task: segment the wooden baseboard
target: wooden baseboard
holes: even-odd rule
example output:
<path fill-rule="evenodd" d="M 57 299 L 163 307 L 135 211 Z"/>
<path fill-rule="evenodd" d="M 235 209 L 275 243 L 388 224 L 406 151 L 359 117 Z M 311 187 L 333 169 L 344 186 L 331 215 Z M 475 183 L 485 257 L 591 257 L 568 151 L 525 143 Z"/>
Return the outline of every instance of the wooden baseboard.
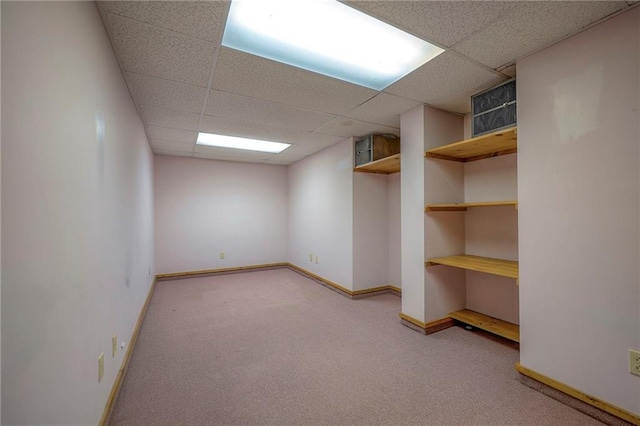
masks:
<path fill-rule="evenodd" d="M 229 273 L 242 272 L 256 270 L 279 268 L 289 267 L 289 263 L 273 263 L 269 264 L 263 264 L 235 267 L 224 268 L 205 270 L 189 271 L 173 273 L 157 274 L 156 278 L 158 281 L 181 278 L 201 276 L 202 275 L 207 275 Z"/>
<path fill-rule="evenodd" d="M 332 281 L 311 272 L 291 263 L 286 264 L 290 269 L 309 277 L 337 291 L 338 293 L 350 298 L 357 298 L 392 292 L 401 292 L 400 288 L 388 285 L 371 288 L 352 291 Z"/>
<path fill-rule="evenodd" d="M 402 289 L 399 287 L 391 285 L 389 285 L 389 290 L 390 290 L 392 294 L 394 294 L 398 296 L 401 296 L 402 292 Z"/>
<path fill-rule="evenodd" d="M 155 289 L 157 279 L 154 279 L 151 285 L 144 303 L 139 314 L 126 352 L 108 398 L 101 418 L 99 424 L 101 426 L 106 426 L 108 422 L 124 378 L 125 373 L 129 363 L 142 323 L 147 311 L 150 301 Z"/>
<path fill-rule="evenodd" d="M 600 399 L 584 393 L 570 386 L 523 366 L 518 362 L 515 366 L 516 370 L 521 374 L 563 393 L 614 416 L 635 425 L 640 425 L 640 416 L 627 411 Z"/>
<path fill-rule="evenodd" d="M 441 319 L 426 323 L 425 326 L 425 331 L 427 335 L 455 326 L 455 320 L 449 317 L 446 317 Z"/>
<path fill-rule="evenodd" d="M 400 319 L 412 325 L 411 329 L 412 328 L 416 328 L 422 333 L 428 335 L 451 327 L 455 325 L 455 321 L 451 318 L 447 317 L 437 320 L 426 323 L 416 319 L 410 316 L 403 313 L 399 313 Z"/>

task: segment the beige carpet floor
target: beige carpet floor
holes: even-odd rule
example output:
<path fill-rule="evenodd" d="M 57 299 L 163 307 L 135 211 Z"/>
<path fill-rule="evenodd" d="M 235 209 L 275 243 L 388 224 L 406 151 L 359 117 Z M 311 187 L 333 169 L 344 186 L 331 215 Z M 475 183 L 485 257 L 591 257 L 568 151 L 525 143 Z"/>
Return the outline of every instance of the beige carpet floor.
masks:
<path fill-rule="evenodd" d="M 595 425 L 599 422 L 521 384 L 513 365 L 520 358 L 517 350 L 456 326 L 426 337 L 401 325 L 398 316 L 401 306 L 401 298 L 388 294 L 357 300 L 350 300 L 289 269 L 261 271 L 159 282 L 154 293 L 110 421 L 112 425 L 486 425 Z"/>

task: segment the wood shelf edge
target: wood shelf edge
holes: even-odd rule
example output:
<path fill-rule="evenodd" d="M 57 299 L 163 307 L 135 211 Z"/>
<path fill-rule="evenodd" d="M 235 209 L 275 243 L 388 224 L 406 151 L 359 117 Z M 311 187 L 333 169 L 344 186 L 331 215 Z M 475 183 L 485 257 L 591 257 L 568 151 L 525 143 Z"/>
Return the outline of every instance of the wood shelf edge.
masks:
<path fill-rule="evenodd" d="M 427 259 L 424 266 L 429 267 L 440 265 L 453 267 L 480 272 L 517 279 L 519 278 L 518 262 L 508 260 L 471 255 L 461 254 L 459 255 L 440 257 Z"/>
<path fill-rule="evenodd" d="M 449 317 L 461 322 L 491 333 L 512 341 L 519 343 L 520 339 L 519 334 L 519 326 L 515 324 L 467 309 L 453 312 L 449 314 Z"/>
<path fill-rule="evenodd" d="M 517 153 L 517 126 L 503 129 L 487 134 L 449 144 L 431 149 L 425 152 L 425 157 L 428 158 L 460 162 L 469 162 L 505 155 Z"/>
<path fill-rule="evenodd" d="M 502 201 L 472 202 L 453 203 L 449 203 L 427 204 L 425 207 L 425 212 L 444 211 L 465 211 L 469 208 L 482 207 L 491 207 L 512 206 L 517 209 L 518 200 L 504 200 Z"/>
<path fill-rule="evenodd" d="M 396 154 L 391 156 L 387 157 L 368 163 L 358 166 L 354 167 L 354 172 L 374 173 L 381 174 L 392 174 L 400 172 L 400 154 Z"/>

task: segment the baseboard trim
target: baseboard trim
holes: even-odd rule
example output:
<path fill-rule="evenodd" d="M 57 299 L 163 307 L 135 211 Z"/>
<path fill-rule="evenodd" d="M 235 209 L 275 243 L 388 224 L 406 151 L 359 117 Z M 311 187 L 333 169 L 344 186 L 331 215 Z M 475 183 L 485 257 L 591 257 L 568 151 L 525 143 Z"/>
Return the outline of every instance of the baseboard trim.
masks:
<path fill-rule="evenodd" d="M 402 289 L 399 287 L 391 285 L 389 285 L 389 287 L 390 293 L 399 296 L 401 296 L 402 292 Z"/>
<path fill-rule="evenodd" d="M 125 373 L 127 368 L 143 321 L 146 313 L 157 282 L 157 278 L 154 278 L 149 290 L 147 296 L 139 314 L 126 352 L 119 370 L 117 374 L 108 398 L 101 418 L 99 424 L 101 426 L 107 426 L 119 392 L 122 385 Z"/>
<path fill-rule="evenodd" d="M 621 424 L 619 419 L 634 425 L 640 425 L 640 416 L 634 414 L 600 399 L 582 392 L 570 386 L 535 371 L 523 366 L 519 362 L 515 364 L 515 369 L 523 376 L 552 389 L 540 389 L 540 386 L 530 386 L 525 380 L 523 383 L 571 407 L 607 424 Z M 560 399 L 555 397 L 553 393 L 547 392 L 549 390 L 554 390 L 564 394 L 565 398 Z M 598 409 L 600 412 L 595 412 L 594 408 Z M 589 407 L 584 407 L 585 403 Z M 572 398 L 566 398 L 567 395 Z M 614 416 L 613 420 L 610 416 Z"/>
<path fill-rule="evenodd" d="M 289 263 L 271 263 L 269 264 L 263 264 L 235 267 L 213 269 L 205 270 L 187 271 L 181 272 L 160 274 L 156 275 L 156 279 L 159 281 L 182 278 L 202 276 L 207 275 L 222 274 L 258 270 L 280 268 L 288 267 Z"/>
<path fill-rule="evenodd" d="M 294 271 L 313 279 L 317 281 L 321 284 L 337 292 L 342 295 L 352 299 L 367 297 L 389 293 L 398 294 L 402 291 L 400 288 L 389 285 L 382 286 L 371 288 L 352 291 L 334 282 L 309 271 L 296 265 L 291 263 L 287 263 L 287 266 Z"/>
<path fill-rule="evenodd" d="M 451 318 L 447 317 L 437 320 L 426 323 L 416 319 L 404 313 L 399 314 L 402 324 L 423 334 L 428 335 L 451 327 L 455 325 L 455 321 Z"/>

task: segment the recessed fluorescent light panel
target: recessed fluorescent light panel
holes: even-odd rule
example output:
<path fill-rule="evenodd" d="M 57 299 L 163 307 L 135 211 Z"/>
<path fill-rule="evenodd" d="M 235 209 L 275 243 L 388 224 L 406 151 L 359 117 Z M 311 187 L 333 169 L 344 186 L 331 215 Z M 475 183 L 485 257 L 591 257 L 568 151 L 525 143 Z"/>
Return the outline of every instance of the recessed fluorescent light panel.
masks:
<path fill-rule="evenodd" d="M 250 139 L 207 133 L 199 132 L 196 144 L 210 146 L 246 150 L 274 153 L 278 153 L 289 147 L 291 144 Z"/>
<path fill-rule="evenodd" d="M 232 0 L 222 42 L 224 46 L 377 90 L 381 90 L 440 54 L 442 49 L 335 0 Z"/>

